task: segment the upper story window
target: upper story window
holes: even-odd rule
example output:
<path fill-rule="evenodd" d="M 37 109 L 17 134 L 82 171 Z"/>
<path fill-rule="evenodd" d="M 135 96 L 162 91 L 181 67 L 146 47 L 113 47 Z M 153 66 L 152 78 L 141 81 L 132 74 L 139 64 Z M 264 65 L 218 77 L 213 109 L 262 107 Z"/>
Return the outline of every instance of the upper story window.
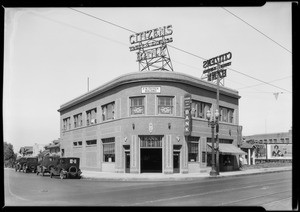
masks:
<path fill-rule="evenodd" d="M 132 97 L 131 99 L 130 97 L 131 107 L 130 105 L 131 115 L 137 115 L 144 114 L 144 108 L 145 110 L 144 103 L 144 97 Z"/>
<path fill-rule="evenodd" d="M 76 128 L 82 126 L 82 113 L 75 115 L 74 116 L 74 128 Z"/>
<path fill-rule="evenodd" d="M 194 101 L 193 99 L 192 104 L 192 117 L 203 118 L 207 119 L 206 118 L 206 115 L 207 111 L 211 109 L 212 104 L 198 101 Z"/>
<path fill-rule="evenodd" d="M 113 102 L 102 106 L 102 119 L 103 121 L 113 119 L 115 119 L 114 112 L 115 102 Z"/>
<path fill-rule="evenodd" d="M 173 114 L 173 101 L 174 97 L 166 96 L 159 96 L 158 99 L 158 114 Z"/>
<path fill-rule="evenodd" d="M 87 126 L 89 125 L 96 124 L 97 122 L 97 117 L 96 119 L 97 112 L 97 108 L 96 108 L 86 111 L 87 121 Z"/>
<path fill-rule="evenodd" d="M 220 109 L 220 113 L 221 117 L 220 116 L 220 121 L 224 122 L 233 123 L 233 116 L 234 110 L 229 108 L 223 107 L 220 106 L 219 109 Z"/>
<path fill-rule="evenodd" d="M 71 129 L 71 124 L 70 117 L 63 119 L 63 130 L 66 130 Z"/>

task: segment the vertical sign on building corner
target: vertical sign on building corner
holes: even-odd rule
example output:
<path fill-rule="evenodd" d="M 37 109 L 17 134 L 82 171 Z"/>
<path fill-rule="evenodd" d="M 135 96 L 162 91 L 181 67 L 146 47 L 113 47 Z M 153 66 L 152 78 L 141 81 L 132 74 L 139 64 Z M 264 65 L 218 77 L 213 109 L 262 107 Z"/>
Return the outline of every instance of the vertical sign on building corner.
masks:
<path fill-rule="evenodd" d="M 191 94 L 188 94 L 188 93 L 184 95 L 184 135 L 187 136 L 191 135 L 192 127 L 191 109 Z"/>

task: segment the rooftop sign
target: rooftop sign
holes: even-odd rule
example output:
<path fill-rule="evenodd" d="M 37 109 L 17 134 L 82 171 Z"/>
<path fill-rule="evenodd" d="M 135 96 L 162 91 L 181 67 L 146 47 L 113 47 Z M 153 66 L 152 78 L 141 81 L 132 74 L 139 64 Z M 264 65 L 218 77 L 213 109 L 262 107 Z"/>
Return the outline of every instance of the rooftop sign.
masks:
<path fill-rule="evenodd" d="M 173 33 L 172 25 L 169 25 L 161 27 L 133 34 L 129 36 L 129 41 L 132 46 L 129 47 L 130 51 L 137 51 L 137 60 L 139 64 L 140 71 L 146 70 L 169 70 L 173 71 L 173 69 L 167 48 L 166 44 L 171 42 L 174 40 L 168 36 L 172 35 Z"/>

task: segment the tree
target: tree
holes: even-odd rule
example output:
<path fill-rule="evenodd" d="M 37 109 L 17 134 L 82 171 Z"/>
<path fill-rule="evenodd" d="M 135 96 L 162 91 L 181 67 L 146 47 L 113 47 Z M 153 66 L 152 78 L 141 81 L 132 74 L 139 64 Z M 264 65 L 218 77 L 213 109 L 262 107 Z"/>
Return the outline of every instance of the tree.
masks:
<path fill-rule="evenodd" d="M 4 143 L 4 163 L 5 167 L 12 167 L 16 159 L 17 155 L 17 154 L 14 153 L 13 146 L 12 144 L 5 142 Z"/>

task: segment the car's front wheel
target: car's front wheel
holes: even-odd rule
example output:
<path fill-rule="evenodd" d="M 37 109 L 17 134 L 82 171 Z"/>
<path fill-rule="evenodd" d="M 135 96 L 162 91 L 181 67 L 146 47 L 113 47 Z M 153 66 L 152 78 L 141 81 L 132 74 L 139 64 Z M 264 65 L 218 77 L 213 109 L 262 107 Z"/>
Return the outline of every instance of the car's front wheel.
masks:
<path fill-rule="evenodd" d="M 64 179 L 65 177 L 65 176 L 62 170 L 61 169 L 60 175 L 60 179 Z"/>

